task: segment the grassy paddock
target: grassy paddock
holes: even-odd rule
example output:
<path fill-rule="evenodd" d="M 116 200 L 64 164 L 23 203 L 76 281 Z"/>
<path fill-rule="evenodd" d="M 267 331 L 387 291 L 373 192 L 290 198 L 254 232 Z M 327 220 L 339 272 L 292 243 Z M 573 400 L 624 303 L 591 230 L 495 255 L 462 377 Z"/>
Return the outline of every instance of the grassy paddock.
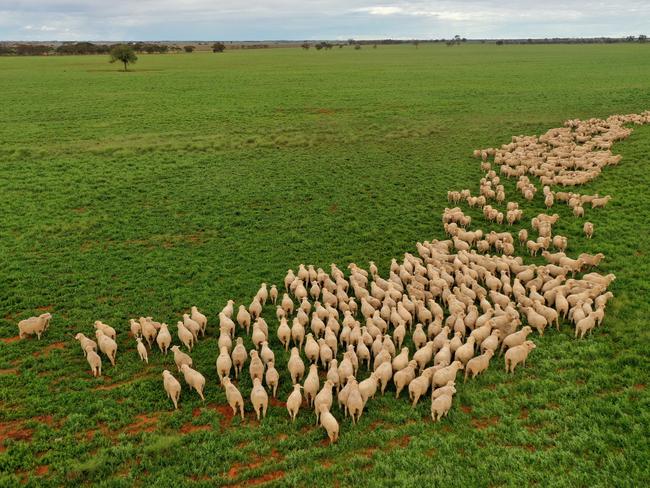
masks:
<path fill-rule="evenodd" d="M 277 485 L 457 485 L 640 486 L 649 484 L 648 334 L 650 253 L 647 156 L 650 149 L 650 127 L 636 128 L 631 137 L 613 148 L 624 160 L 583 189 L 615 197 L 605 210 L 585 211 L 597 229 L 592 242 L 581 237 L 581 223 L 562 206 L 558 232 L 570 236 L 569 253 L 605 251 L 604 270 L 618 276 L 604 325 L 585 341 L 575 342 L 570 326 L 540 338 L 527 368 L 507 378 L 499 361 L 475 381 L 460 387 L 448 419 L 433 426 L 426 399 L 413 411 L 407 401 L 386 396 L 371 402 L 358 427 L 342 421 L 340 443 L 328 448 L 312 414 L 303 410 L 293 426 L 281 404 L 271 407 L 265 422 L 228 420 L 213 364 L 217 355 L 214 323 L 192 357 L 208 378 L 206 404 L 184 390 L 179 412 L 170 412 L 159 372 L 173 362 L 152 352 L 149 366 L 143 368 L 127 334 L 129 318 L 147 314 L 171 324 L 193 303 L 213 318 L 229 298 L 248 303 L 261 281 L 280 283 L 286 270 L 303 262 L 323 267 L 375 260 L 385 273 L 390 259 L 414 248 L 415 241 L 442 237 L 441 215 L 448 189 L 477 188 L 480 170 L 470 151 L 507 142 L 512 134 L 538 134 L 571 118 L 601 117 L 650 109 L 650 47 L 641 45 L 583 46 L 419 46 L 319 52 L 294 49 L 142 56 L 131 72 L 120 72 L 103 57 L 0 58 L 0 337 L 13 337 L 19 320 L 49 309 L 55 316 L 45 339 L 0 343 L 0 486 L 26 483 L 37 486 L 101 482 L 108 486 L 205 485 L 267 481 Z M 89 332 L 98 318 L 120 329 L 117 369 L 106 365 L 103 379 L 93 380 L 72 333 Z M 287 357 L 277 352 L 281 401 L 291 392 L 285 371 Z M 540 195 L 525 209 L 526 220 L 544 208 Z M 251 382 L 245 377 L 241 390 L 247 400 Z"/>

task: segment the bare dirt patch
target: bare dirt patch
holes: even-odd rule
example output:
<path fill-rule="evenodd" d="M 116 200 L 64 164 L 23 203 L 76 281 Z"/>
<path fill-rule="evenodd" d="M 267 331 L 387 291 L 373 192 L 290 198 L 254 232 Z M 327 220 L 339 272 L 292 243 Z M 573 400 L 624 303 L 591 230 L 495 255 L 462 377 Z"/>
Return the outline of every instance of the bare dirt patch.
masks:
<path fill-rule="evenodd" d="M 25 441 L 30 442 L 33 434 L 33 430 L 29 428 L 25 428 L 21 420 L 16 420 L 14 421 L 4 422 L 0 423 L 0 446 L 4 445 L 5 440 L 10 439 L 17 441 Z"/>
<path fill-rule="evenodd" d="M 461 408 L 461 411 L 467 414 L 472 414 L 470 413 L 474 410 L 473 409 L 471 406 L 461 405 L 460 410 Z"/>
<path fill-rule="evenodd" d="M 42 466 L 38 466 L 34 471 L 37 476 L 44 476 L 48 474 L 49 472 L 49 465 L 40 465 Z"/>
<path fill-rule="evenodd" d="M 234 485 L 237 487 L 250 486 L 254 486 L 259 485 L 265 483 L 269 483 L 276 480 L 283 478 L 285 476 L 285 472 L 282 470 L 278 470 L 266 474 L 259 477 L 247 479 L 242 484 Z"/>
<path fill-rule="evenodd" d="M 123 431 L 129 434 L 135 434 L 143 432 L 151 432 L 155 431 L 157 426 L 160 415 L 159 413 L 155 413 L 150 415 L 145 414 L 141 414 L 136 416 L 136 420 L 125 428 Z"/>
<path fill-rule="evenodd" d="M 471 423 L 476 429 L 481 430 L 498 424 L 499 420 L 498 415 L 493 417 L 489 417 L 478 419 L 473 419 Z"/>
<path fill-rule="evenodd" d="M 633 388 L 638 391 L 641 391 L 645 389 L 645 384 L 638 383 L 640 384 L 634 384 Z"/>
<path fill-rule="evenodd" d="M 47 356 L 52 350 L 60 350 L 65 348 L 65 343 L 63 342 L 56 342 L 47 346 L 41 350 L 37 351 L 32 354 L 35 357 L 43 356 Z"/>
<path fill-rule="evenodd" d="M 19 370 L 15 368 L 11 368 L 9 369 L 0 369 L 0 375 L 17 375 L 19 374 Z"/>
<path fill-rule="evenodd" d="M 0 339 L 3 342 L 7 344 L 16 342 L 20 340 L 20 336 L 13 336 L 15 337 L 8 338 L 4 338 Z"/>
<path fill-rule="evenodd" d="M 399 447 L 403 448 L 408 446 L 410 443 L 411 437 L 407 435 L 405 435 L 400 437 L 393 439 L 389 442 L 389 446 L 394 448 Z"/>
<path fill-rule="evenodd" d="M 529 413 L 528 409 L 524 408 L 523 407 L 520 411 L 519 416 L 520 419 L 526 419 L 529 417 Z"/>

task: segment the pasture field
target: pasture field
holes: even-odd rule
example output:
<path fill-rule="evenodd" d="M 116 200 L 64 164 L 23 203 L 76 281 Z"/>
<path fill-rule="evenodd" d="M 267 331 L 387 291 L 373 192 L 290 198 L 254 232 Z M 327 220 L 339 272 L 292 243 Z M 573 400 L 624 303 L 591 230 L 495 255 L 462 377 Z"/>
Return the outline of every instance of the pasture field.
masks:
<path fill-rule="evenodd" d="M 281 378 L 278 398 L 260 424 L 250 410 L 248 374 L 239 383 L 249 410 L 244 421 L 232 417 L 216 378 L 216 316 L 229 298 L 248 304 L 262 282 L 281 284 L 287 269 L 302 263 L 320 266 L 377 263 L 384 275 L 392 258 L 415 251 L 415 242 L 444 237 L 440 218 L 449 189 L 477 188 L 481 169 L 471 150 L 508 143 L 512 135 L 541 133 L 570 119 L 650 110 L 650 45 L 562 46 L 424 45 L 322 51 L 289 49 L 142 56 L 130 73 L 120 72 L 103 57 L 0 58 L 0 338 L 0 486 L 209 486 L 268 483 L 273 486 L 650 486 L 649 315 L 650 277 L 650 126 L 636 127 L 631 137 L 612 148 L 624 158 L 581 191 L 614 196 L 607 208 L 586 213 L 597 229 L 593 240 L 586 240 L 566 205 L 552 208 L 561 215 L 556 231 L 570 237 L 568 254 L 605 252 L 604 271 L 617 274 L 604 325 L 583 341 L 575 341 L 569 324 L 538 338 L 527 367 L 507 377 L 498 358 L 484 375 L 459 387 L 449 417 L 433 425 L 426 398 L 413 410 L 404 394 L 396 401 L 393 389 L 372 401 L 357 427 L 341 417 L 341 440 L 330 448 L 306 408 L 292 425 L 283 404 L 290 392 L 285 355 L 278 347 L 273 308 L 265 309 Z M 173 359 L 152 351 L 148 367 L 139 362 L 132 338 L 127 336 L 129 318 L 148 314 L 171 325 L 193 304 L 211 318 L 207 338 L 193 351 L 194 364 L 208 379 L 205 404 L 184 386 L 179 410 L 174 412 L 164 393 L 160 371 L 173 368 Z M 89 335 L 97 318 L 119 329 L 117 367 L 104 364 L 104 377 L 94 380 L 73 334 L 82 331 Z M 15 341 L 17 321 L 46 310 L 55 315 L 44 339 Z M 544 209 L 541 192 L 524 208 L 526 221 Z M 514 180 L 505 183 L 510 196 L 514 194 Z"/>

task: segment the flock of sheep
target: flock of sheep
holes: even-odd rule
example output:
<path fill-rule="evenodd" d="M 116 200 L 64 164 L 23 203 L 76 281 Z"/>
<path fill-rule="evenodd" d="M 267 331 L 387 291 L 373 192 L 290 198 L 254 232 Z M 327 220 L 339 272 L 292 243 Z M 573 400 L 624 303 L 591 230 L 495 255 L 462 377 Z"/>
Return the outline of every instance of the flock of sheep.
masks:
<path fill-rule="evenodd" d="M 236 307 L 231 299 L 218 315 L 219 332 L 216 362 L 217 377 L 234 415 L 244 417 L 245 399 L 235 383 L 247 364 L 252 383 L 249 399 L 258 419 L 266 415 L 270 394 L 275 397 L 282 374 L 276 369 L 268 323 L 261 313 L 267 302 L 275 306 L 278 325 L 274 333 L 284 349 L 291 352 L 287 367 L 293 389 L 285 404 L 292 421 L 304 406 L 311 408 L 332 443 L 339 437 L 339 423 L 331 412 L 334 399 L 355 424 L 379 390 L 383 393 L 392 381 L 397 398 L 405 388 L 414 407 L 431 389 L 431 416 L 436 422 L 449 412 L 456 389 L 457 372 L 464 370 L 464 381 L 485 371 L 496 354 L 504 354 L 505 371 L 513 373 L 536 346 L 529 338 L 534 329 L 541 337 L 548 326 L 560 327 L 560 318 L 573 322 L 576 336 L 581 338 L 602 323 L 607 302 L 613 295 L 606 289 L 616 277 L 587 271 L 599 265 L 604 255 L 581 254 L 576 258 L 567 257 L 568 238 L 552 233 L 559 215 L 540 214 L 531 218 L 531 227 L 517 233 L 471 230 L 472 218 L 458 206 L 445 209 L 442 218 L 449 240 L 416 243 L 417 255 L 406 253 L 402 261 L 392 260 L 388 275 L 382 277 L 371 261 L 368 270 L 349 263 L 347 275 L 333 263 L 328 271 L 303 264 L 286 274 L 283 293 L 263 283 L 249 305 Z M 480 208 L 486 220 L 514 225 L 525 217 L 517 202 L 508 199 L 500 178 L 518 178 L 516 188 L 528 202 L 539 191 L 529 176 L 539 178 L 547 209 L 558 203 L 568 204 L 576 217 L 584 217 L 584 206 L 605 207 L 611 197 L 550 190 L 552 186 L 578 186 L 595 179 L 606 166 L 619 164 L 620 158 L 609 151 L 613 142 L 626 138 L 632 130 L 623 125 L 650 123 L 650 113 L 614 116 L 605 119 L 573 120 L 538 137 L 513 137 L 510 144 L 474 152 L 485 174 L 475 196 L 469 189 L 448 192 L 449 202 Z M 177 323 L 176 334 L 185 352 L 174 341 L 168 325 L 144 316 L 129 322 L 139 356 L 146 363 L 154 342 L 164 355 L 171 349 L 178 372 L 203 400 L 206 377 L 195 369 L 190 354 L 197 340 L 205 336 L 208 319 L 195 307 Z M 115 366 L 117 347 L 115 329 L 97 320 L 94 341 L 81 333 L 75 335 L 95 377 L 101 375 L 102 359 L 98 350 Z M 39 337 L 49 326 L 50 313 L 19 322 L 20 337 L 35 334 Z M 164 390 L 177 409 L 182 387 L 171 371 L 162 371 Z M 527 264 L 514 254 L 518 245 L 534 256 L 541 252 L 546 265 Z M 583 229 L 589 239 L 594 233 L 594 225 L 585 221 Z M 255 348 L 247 352 L 242 335 L 249 336 Z M 372 372 L 363 380 L 359 374 L 364 367 Z M 412 339 L 413 351 L 406 344 L 407 335 Z"/>

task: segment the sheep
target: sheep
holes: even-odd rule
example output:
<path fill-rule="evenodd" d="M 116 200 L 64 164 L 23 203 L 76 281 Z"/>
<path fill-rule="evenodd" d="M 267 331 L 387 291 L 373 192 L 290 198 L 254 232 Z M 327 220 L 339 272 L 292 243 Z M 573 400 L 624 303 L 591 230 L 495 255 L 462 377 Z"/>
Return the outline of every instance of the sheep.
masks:
<path fill-rule="evenodd" d="M 357 423 L 362 415 L 365 404 L 359 389 L 356 379 L 352 375 L 348 379 L 349 391 L 347 400 L 345 406 L 346 412 L 350 415 L 353 424 Z"/>
<path fill-rule="evenodd" d="M 138 322 L 133 319 L 129 319 L 130 325 L 130 331 L 133 337 L 135 338 L 141 336 L 142 333 L 141 326 Z"/>
<path fill-rule="evenodd" d="M 265 367 L 263 362 L 260 358 L 258 354 L 257 350 L 253 349 L 249 353 L 251 359 L 249 366 L 249 373 L 252 381 L 256 378 L 262 380 L 264 373 Z"/>
<path fill-rule="evenodd" d="M 238 378 L 238 376 L 241 372 L 245 363 L 248 358 L 248 353 L 245 348 L 243 344 L 243 340 L 240 336 L 236 340 L 236 344 L 232 352 L 232 361 L 235 371 L 235 378 Z"/>
<path fill-rule="evenodd" d="M 302 325 L 296 317 L 292 324 L 291 331 L 291 335 L 292 341 L 294 345 L 298 345 L 299 350 L 302 350 L 303 344 L 305 337 L 305 330 L 303 324 Z"/>
<path fill-rule="evenodd" d="M 272 360 L 268 362 L 265 377 L 266 384 L 269 389 L 272 393 L 274 399 L 276 396 L 277 390 L 279 382 L 279 373 L 274 366 L 274 361 Z"/>
<path fill-rule="evenodd" d="M 390 362 L 384 362 L 375 370 L 375 374 L 381 387 L 381 392 L 383 396 L 389 381 L 391 380 L 393 374 L 392 371 L 392 366 Z"/>
<path fill-rule="evenodd" d="M 359 383 L 358 384 L 359 391 L 363 399 L 364 407 L 368 400 L 368 399 L 373 398 L 378 388 L 378 379 L 376 373 L 372 372 L 369 377 Z"/>
<path fill-rule="evenodd" d="M 250 399 L 256 414 L 258 422 L 260 419 L 260 415 L 265 418 L 268 405 L 268 395 L 266 391 L 263 387 L 261 383 L 261 379 L 257 378 L 253 378 L 253 385 L 250 396 Z"/>
<path fill-rule="evenodd" d="M 590 239 L 592 238 L 594 231 L 594 227 L 593 223 L 589 222 L 585 222 L 583 226 L 583 231 L 587 238 Z"/>
<path fill-rule="evenodd" d="M 195 338 L 193 333 L 185 327 L 183 322 L 179 321 L 177 323 L 178 332 L 177 333 L 179 339 L 184 346 L 191 352 L 192 348 L 194 344 L 194 340 Z"/>
<path fill-rule="evenodd" d="M 178 401 L 180 397 L 181 389 L 181 383 L 167 370 L 162 371 L 163 381 L 163 385 L 166 393 L 173 403 L 175 409 L 178 409 Z"/>
<path fill-rule="evenodd" d="M 304 382 L 303 388 L 304 392 L 308 405 L 312 406 L 320 387 L 320 383 L 318 373 L 318 368 L 317 364 L 311 364 L 310 367 L 309 372 Z"/>
<path fill-rule="evenodd" d="M 395 385 L 396 389 L 396 398 L 398 398 L 403 388 L 407 387 L 414 378 L 415 380 L 416 374 L 417 362 L 413 360 L 408 363 L 406 367 L 394 373 L 393 377 L 393 381 Z"/>
<path fill-rule="evenodd" d="M 19 338 L 22 339 L 30 335 L 36 335 L 39 340 L 44 331 L 48 328 L 52 315 L 49 313 L 45 313 L 36 317 L 32 317 L 22 320 L 18 324 Z"/>
<path fill-rule="evenodd" d="M 178 345 L 175 345 L 170 348 L 174 355 L 174 361 L 176 365 L 179 372 L 181 371 L 181 366 L 185 364 L 189 366 L 193 366 L 193 361 L 191 357 L 187 354 L 181 351 Z"/>
<path fill-rule="evenodd" d="M 97 343 L 87 337 L 82 333 L 78 333 L 75 335 L 75 339 L 79 342 L 81 347 L 85 357 L 86 355 L 86 348 L 91 347 L 93 351 L 97 352 Z"/>
<path fill-rule="evenodd" d="M 207 325 L 207 319 L 205 315 L 200 312 L 196 306 L 191 306 L 191 313 L 190 318 L 200 326 L 201 334 L 204 338 L 205 334 Z"/>
<path fill-rule="evenodd" d="M 88 345 L 85 350 L 85 354 L 87 361 L 91 368 L 91 371 L 94 377 L 101 377 L 101 369 L 102 365 L 101 358 L 95 351 L 91 345 Z"/>
<path fill-rule="evenodd" d="M 464 364 L 459 361 L 454 361 L 452 364 L 446 367 L 442 368 L 434 373 L 432 380 L 432 385 L 437 386 L 442 386 L 446 384 L 449 380 L 454 380 L 458 371 L 464 369 Z"/>
<path fill-rule="evenodd" d="M 97 341 L 100 351 L 104 353 L 108 357 L 110 361 L 112 366 L 115 366 L 115 362 L 117 349 L 117 343 L 112 339 L 108 336 L 103 333 L 103 330 L 96 330 L 96 335 Z"/>
<path fill-rule="evenodd" d="M 484 353 L 480 355 L 469 360 L 467 364 L 465 369 L 464 382 L 466 382 L 468 376 L 471 372 L 471 378 L 473 379 L 488 368 L 490 359 L 494 356 L 494 349 L 487 349 Z"/>
<path fill-rule="evenodd" d="M 189 386 L 197 392 L 203 401 L 206 401 L 203 392 L 206 380 L 203 375 L 186 364 L 182 364 L 181 368 L 181 372 L 183 373 L 185 381 Z"/>
<path fill-rule="evenodd" d="M 429 388 L 431 384 L 431 379 L 434 373 L 433 369 L 425 369 L 420 376 L 414 379 L 410 382 L 408 386 L 409 398 L 412 402 L 412 407 L 415 408 L 421 396 L 425 395 Z"/>
<path fill-rule="evenodd" d="M 94 326 L 96 330 L 101 330 L 105 335 L 114 340 L 116 339 L 116 333 L 115 329 L 106 324 L 105 324 L 98 320 L 94 322 Z"/>
<path fill-rule="evenodd" d="M 339 427 L 338 423 L 334 417 L 330 412 L 328 407 L 325 405 L 321 405 L 319 413 L 319 420 L 320 424 L 327 432 L 330 443 L 330 445 L 337 441 L 339 436 Z"/>
<path fill-rule="evenodd" d="M 245 328 L 248 335 L 250 329 L 251 321 L 251 316 L 250 314 L 244 305 L 240 305 L 238 311 L 236 318 L 237 322 L 241 328 Z"/>
<path fill-rule="evenodd" d="M 536 345 L 531 341 L 526 340 L 523 344 L 516 346 L 512 347 L 506 351 L 505 356 L 505 363 L 506 373 L 511 372 L 514 374 L 514 370 L 517 364 L 522 363 L 524 367 L 527 358 L 530 351 L 536 348 Z"/>
<path fill-rule="evenodd" d="M 291 337 L 291 329 L 288 325 L 286 317 L 281 317 L 279 325 L 277 331 L 277 336 L 280 342 L 285 348 L 287 352 L 289 349 L 289 345 Z"/>
<path fill-rule="evenodd" d="M 299 410 L 302 403 L 302 395 L 300 390 L 304 387 L 298 383 L 293 384 L 293 390 L 289 396 L 286 402 L 286 407 L 289 413 L 292 422 L 294 422 Z"/>
<path fill-rule="evenodd" d="M 324 384 L 322 389 L 317 393 L 314 399 L 314 408 L 316 412 L 317 422 L 318 425 L 320 411 L 322 406 L 326 406 L 328 411 L 330 410 L 332 405 L 333 399 L 332 388 L 333 390 L 333 383 L 327 379 Z"/>
<path fill-rule="evenodd" d="M 431 415 L 434 422 L 439 421 L 442 417 L 447 415 L 451 407 L 452 403 L 452 396 L 445 394 L 439 396 L 432 400 L 431 407 Z"/>
<path fill-rule="evenodd" d="M 269 293 L 269 297 L 273 305 L 276 305 L 277 300 L 278 296 L 278 292 L 277 285 L 273 284 L 270 289 Z"/>
<path fill-rule="evenodd" d="M 474 351 L 476 340 L 476 336 L 470 336 L 464 344 L 456 350 L 454 355 L 454 359 L 464 365 L 474 356 Z M 475 329 L 476 332 L 480 329 Z"/>
<path fill-rule="evenodd" d="M 143 361 L 148 364 L 148 357 L 147 350 L 145 346 L 142 342 L 142 338 L 138 337 L 136 338 L 137 344 L 137 351 L 139 355 L 141 361 Z"/>
<path fill-rule="evenodd" d="M 260 357 L 266 366 L 269 362 L 274 362 L 275 358 L 275 356 L 273 352 L 269 347 L 268 345 L 268 341 L 263 341 L 261 344 Z"/>
<path fill-rule="evenodd" d="M 168 329 L 167 324 L 163 323 L 161 327 L 156 336 L 156 341 L 158 345 L 161 352 L 166 355 L 170 346 L 172 341 L 172 337 Z"/>
<path fill-rule="evenodd" d="M 292 384 L 295 384 L 301 381 L 304 375 L 305 369 L 304 363 L 301 358 L 299 351 L 297 347 L 292 347 L 291 354 L 287 366 L 291 376 Z"/>
<path fill-rule="evenodd" d="M 146 318 L 141 317 L 139 321 L 140 321 L 141 331 L 142 335 L 147 341 L 150 349 L 152 347 L 152 343 L 155 339 L 158 331 L 151 321 Z"/>
<path fill-rule="evenodd" d="M 526 340 L 527 336 L 532 332 L 532 328 L 529 326 L 524 326 L 522 329 L 505 337 L 501 345 L 500 352 L 502 354 L 508 348 L 516 346 L 523 344 Z"/>
<path fill-rule="evenodd" d="M 578 335 L 580 335 L 580 339 L 584 338 L 584 336 L 594 328 L 596 324 L 596 313 L 592 312 L 587 316 L 578 321 L 575 326 L 575 338 L 578 338 Z"/>
<path fill-rule="evenodd" d="M 230 371 L 232 367 L 232 359 L 226 347 L 222 347 L 218 356 L 216 360 L 216 365 L 217 373 L 220 378 L 230 375 Z"/>
<path fill-rule="evenodd" d="M 244 402 L 243 398 L 241 394 L 235 385 L 233 385 L 228 377 L 223 377 L 221 381 L 225 389 L 226 397 L 227 401 L 233 412 L 233 416 L 237 414 L 237 410 L 239 409 L 241 415 L 241 419 L 244 420 Z"/>

